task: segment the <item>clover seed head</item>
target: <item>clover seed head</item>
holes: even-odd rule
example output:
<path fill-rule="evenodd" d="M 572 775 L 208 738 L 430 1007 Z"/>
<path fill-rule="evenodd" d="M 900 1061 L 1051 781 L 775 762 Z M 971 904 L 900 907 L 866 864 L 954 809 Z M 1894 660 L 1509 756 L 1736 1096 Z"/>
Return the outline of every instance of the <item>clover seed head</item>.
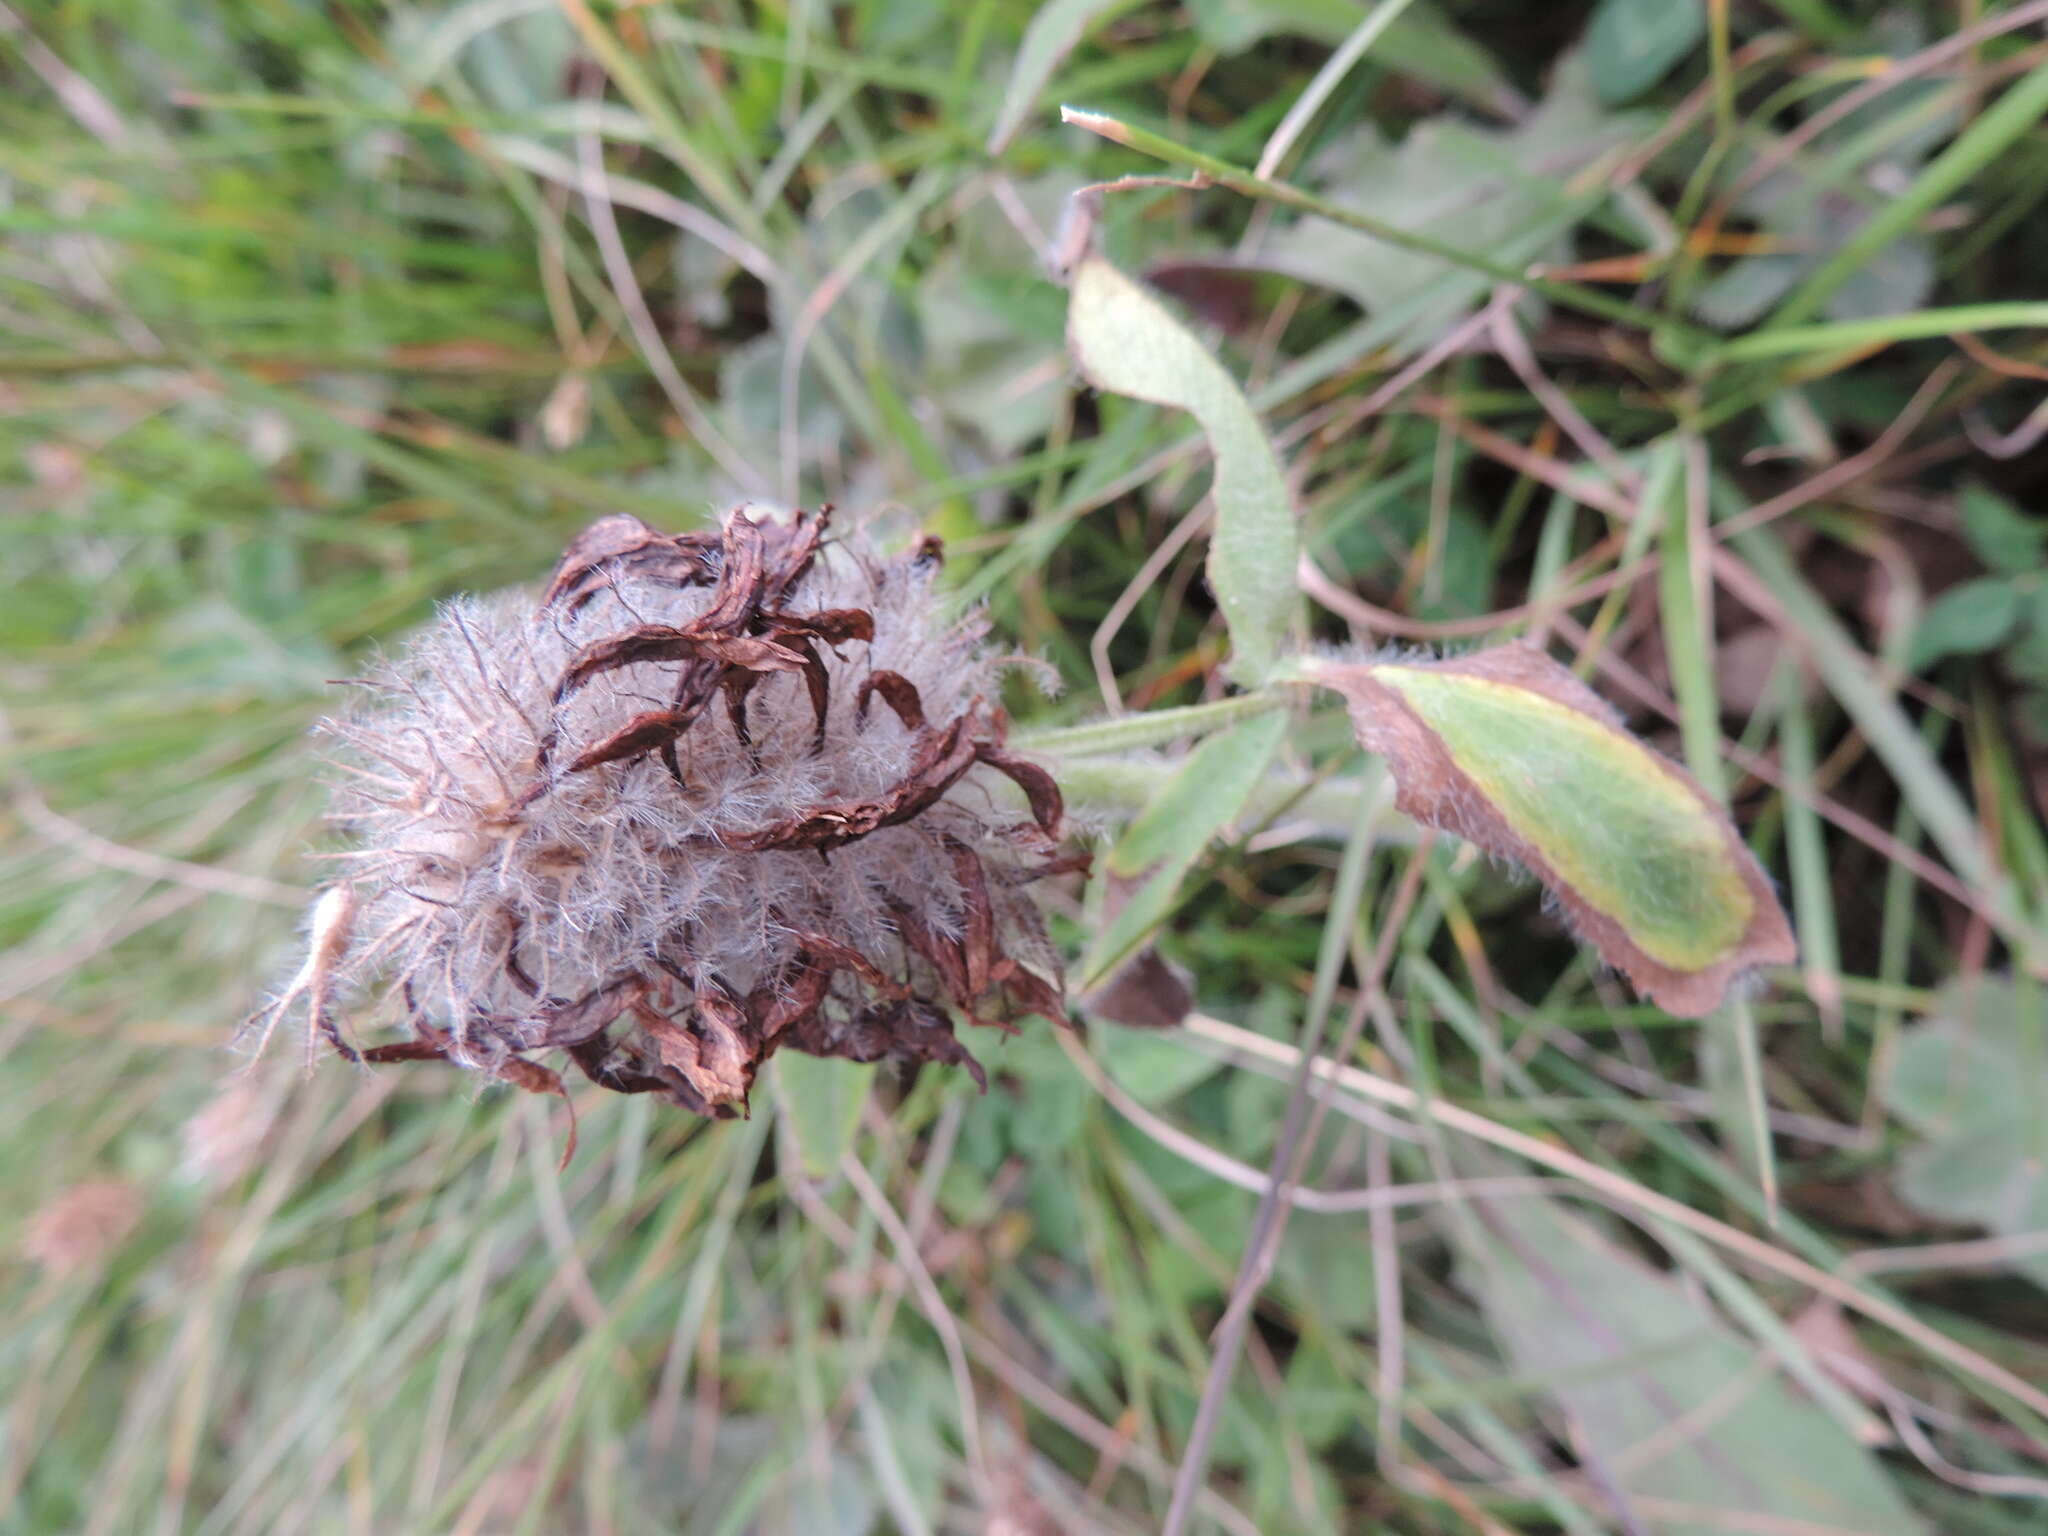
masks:
<path fill-rule="evenodd" d="M 558 1049 L 595 1082 L 625 1092 L 655 1092 L 698 1113 L 738 1113 L 760 1062 L 782 1047 L 842 1058 L 955 1061 L 981 1072 L 953 1036 L 954 1016 L 989 1025 L 1037 1012 L 1062 1020 L 1060 966 L 1027 886 L 1082 862 L 1060 853 L 1064 806 L 1049 772 L 1010 753 L 983 621 L 951 615 L 936 591 L 937 542 L 885 557 L 860 534 L 828 541 L 826 511 L 774 522 L 738 510 L 716 532 L 665 535 L 632 517 L 604 518 L 570 544 L 545 591 L 459 599 L 364 681 L 355 708 L 323 724 L 340 771 L 332 816 L 351 844 L 313 913 L 306 964 L 257 1020 L 263 1034 L 301 1002 L 316 1032 L 349 1057 L 445 1060 L 543 1092 L 561 1088 L 540 1057 Z M 340 1029 L 341 1006 L 370 999 L 405 1038 L 357 1050 Z"/>

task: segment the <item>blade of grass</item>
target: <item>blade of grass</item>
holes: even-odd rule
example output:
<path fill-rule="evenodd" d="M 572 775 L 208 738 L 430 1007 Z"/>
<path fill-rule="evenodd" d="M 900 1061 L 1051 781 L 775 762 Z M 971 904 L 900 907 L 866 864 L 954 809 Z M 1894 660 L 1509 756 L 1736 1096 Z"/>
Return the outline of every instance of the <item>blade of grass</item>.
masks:
<path fill-rule="evenodd" d="M 1778 725 L 1786 779 L 1804 792 L 1788 795 L 1784 807 L 1786 852 L 1802 949 L 1801 966 L 1808 991 L 1820 1013 L 1824 1039 L 1831 1044 L 1841 1044 L 1843 1027 L 1839 980 L 1842 968 L 1829 861 L 1821 822 L 1812 805 L 1818 765 L 1813 724 L 1805 697 L 1800 668 L 1796 662 L 1782 665 L 1777 675 Z"/>
<path fill-rule="evenodd" d="M 1777 326 L 1751 332 L 1707 349 L 1700 357 L 1703 367 L 1723 362 L 1745 362 L 1781 356 L 1834 352 L 1864 354 L 1895 342 L 2001 329 L 2048 329 L 2048 303 L 2018 301 L 1969 305 L 1822 324 Z"/>
<path fill-rule="evenodd" d="M 2035 965 L 2048 953 L 2048 934 L 2020 906 L 2012 883 L 1993 863 L 1973 813 L 1887 689 L 1880 682 L 1871 663 L 1802 578 L 1776 538 L 1765 529 L 1737 533 L 1730 542 L 1796 627 L 1796 642 L 1807 650 L 1828 686 L 1896 778 L 1923 825 L 1955 870 L 1979 893 L 1987 911 L 1996 916 Z"/>
<path fill-rule="evenodd" d="M 1213 1335 L 1211 1362 L 1175 1481 L 1161 1536 L 1183 1536 L 1194 1511 L 1253 1307 L 1272 1264 L 1271 1244 L 1291 1207 L 1278 1197 L 1297 1176 L 1296 1155 L 1304 1140 L 1312 1098 L 1310 1068 L 1326 1039 L 1329 1010 L 1359 912 L 1380 809 L 1374 800 L 1360 801 L 1338 871 L 1331 906 L 1322 931 L 1313 986 L 1304 1019 L 1298 1069 L 1290 1090 L 1288 1108 L 1267 1172 L 1267 1188 L 1252 1222 L 1225 1312 Z M 1420 850 L 1410 868 L 1419 874 Z"/>
<path fill-rule="evenodd" d="M 1373 1101 L 1434 1118 L 1443 1128 L 1466 1134 L 1566 1175 L 1620 1204 L 1698 1234 L 1732 1253 L 1798 1282 L 1887 1327 L 1967 1377 L 1974 1378 L 2041 1416 L 2048 1417 L 2048 1393 L 1979 1353 L 1941 1333 L 1886 1296 L 1844 1280 L 1774 1245 L 1544 1141 L 1442 1100 L 1426 1101 L 1415 1091 L 1360 1068 L 1316 1058 L 1307 1063 L 1316 1074 Z M 1300 1069 L 1305 1063 L 1298 1049 L 1199 1013 L 1189 1017 L 1184 1027 L 1199 1036 Z"/>
<path fill-rule="evenodd" d="M 1664 448 L 1683 470 L 1658 478 L 1653 467 L 1650 482 L 1668 487 L 1662 509 L 1659 580 L 1662 632 L 1688 768 L 1716 802 L 1726 805 L 1727 787 L 1722 758 L 1711 599 L 1711 572 L 1703 554 L 1709 534 L 1711 471 L 1704 440 L 1688 433 Z M 1710 1083 L 1720 1076 L 1723 1062 L 1735 1068 L 1727 1092 L 1715 1095 L 1726 1107 L 1721 1117 L 1724 1140 L 1758 1181 L 1774 1226 L 1779 1206 L 1778 1174 L 1764 1096 L 1761 1045 L 1755 1016 L 1747 1001 L 1737 996 L 1703 1020 L 1702 1060 Z"/>

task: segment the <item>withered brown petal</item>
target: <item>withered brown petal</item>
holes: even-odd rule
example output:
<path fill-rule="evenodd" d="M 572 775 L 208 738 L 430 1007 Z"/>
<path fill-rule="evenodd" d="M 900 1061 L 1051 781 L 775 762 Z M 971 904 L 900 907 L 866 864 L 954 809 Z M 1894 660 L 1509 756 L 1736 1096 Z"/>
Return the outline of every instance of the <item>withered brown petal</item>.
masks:
<path fill-rule="evenodd" d="M 570 763 L 569 772 L 583 772 L 602 764 L 638 756 L 673 741 L 690 726 L 702 711 L 702 703 L 683 708 L 653 711 L 635 717 L 613 735 L 593 744 Z"/>
<path fill-rule="evenodd" d="M 764 535 L 761 527 L 743 513 L 735 513 L 725 523 L 723 557 L 718 586 L 712 605 L 691 624 L 691 630 L 709 633 L 729 633 L 740 629 L 758 611 L 765 575 Z"/>
<path fill-rule="evenodd" d="M 926 727 L 926 718 L 919 692 L 915 685 L 898 673 L 879 668 L 863 680 L 857 692 L 856 719 L 865 721 L 871 697 L 878 693 L 897 716 L 906 729 L 918 732 Z"/>
<path fill-rule="evenodd" d="M 363 1061 L 376 1064 L 445 1059 L 442 1047 L 427 1039 L 415 1039 L 388 1043 L 367 1048 L 360 1053 Z"/>
<path fill-rule="evenodd" d="M 832 507 L 826 503 L 809 517 L 799 517 L 787 525 L 773 525 L 767 536 L 769 546 L 765 556 L 767 570 L 762 589 L 764 606 L 779 607 L 811 568 L 831 521 Z"/>
<path fill-rule="evenodd" d="M 798 671 L 805 665 L 802 655 L 766 639 L 699 633 L 697 629 L 660 625 L 644 625 L 584 648 L 565 671 L 555 693 L 557 704 L 597 675 L 627 666 L 653 662 L 710 660 L 755 671 Z"/>
<path fill-rule="evenodd" d="M 943 1011 L 913 998 L 863 1011 L 852 1019 L 834 1049 L 818 1052 L 857 1061 L 871 1061 L 892 1057 L 963 1066 L 984 1093 L 987 1088 L 986 1072 L 955 1036 L 951 1021 Z"/>
<path fill-rule="evenodd" d="M 1050 832 L 1059 825 L 1064 815 L 1063 797 L 1056 781 L 1050 772 L 1035 762 L 994 749 L 985 749 L 982 755 L 983 761 L 1012 780 L 1025 793 L 1035 820 L 1041 829 Z"/>
<path fill-rule="evenodd" d="M 718 534 L 696 533 L 654 536 L 649 542 L 628 547 L 593 561 L 565 565 L 559 568 L 544 596 L 542 607 L 574 613 L 621 576 L 666 583 L 680 589 L 716 584 L 721 544 Z"/>
<path fill-rule="evenodd" d="M 616 1059 L 612 1042 L 601 1033 L 568 1047 L 568 1054 L 591 1082 L 609 1091 L 625 1094 L 655 1093 L 670 1098 L 681 1107 L 695 1114 L 728 1118 L 734 1113 L 730 1108 L 709 1105 L 680 1075 L 672 1072 L 667 1077 L 633 1070 Z"/>
<path fill-rule="evenodd" d="M 559 1074 L 550 1068 L 514 1054 L 498 1063 L 497 1076 L 529 1093 L 555 1096 L 562 1099 L 567 1109 L 569 1122 L 567 1138 L 557 1165 L 558 1171 L 566 1169 L 573 1158 L 579 1139 L 579 1128 L 574 1104 Z"/>
<path fill-rule="evenodd" d="M 874 632 L 873 617 L 866 609 L 836 609 L 797 615 L 776 612 L 764 613 L 763 622 L 770 635 L 779 638 L 783 635 L 806 635 L 833 645 L 856 641 L 872 642 Z"/>
<path fill-rule="evenodd" d="M 632 514 L 615 514 L 598 519 L 579 533 L 564 550 L 541 600 L 542 607 L 552 607 L 601 565 L 667 540 L 665 536 Z"/>
<path fill-rule="evenodd" d="M 748 714 L 748 696 L 763 674 L 734 670 L 726 673 L 720 684 L 726 701 L 728 717 L 736 738 L 742 745 L 751 747 L 753 743 Z"/>
<path fill-rule="evenodd" d="M 573 1001 L 557 998 L 547 999 L 525 1023 L 534 1048 L 571 1046 L 604 1030 L 646 993 L 648 985 L 638 976 L 628 976 Z"/>
<path fill-rule="evenodd" d="M 966 996 L 978 999 L 990 986 L 990 972 L 995 960 L 995 924 L 984 869 L 978 856 L 963 844 L 951 842 L 949 849 L 964 908 L 964 927 L 959 941 L 966 968 Z"/>
<path fill-rule="evenodd" d="M 873 800 L 830 803 L 745 833 L 726 835 L 721 846 L 736 850 L 813 849 L 828 851 L 883 827 L 908 822 L 942 797 L 978 760 L 979 748 L 966 729 L 970 718 L 964 716 L 943 732 L 934 732 L 921 747 L 908 776 L 891 793 Z"/>
<path fill-rule="evenodd" d="M 832 971 L 826 965 L 800 963 L 787 969 L 776 984 L 759 988 L 749 995 L 746 1007 L 762 1041 L 764 1056 L 781 1043 L 786 1031 L 812 1017 L 825 1001 L 831 985 Z"/>
<path fill-rule="evenodd" d="M 905 995 L 903 988 L 884 973 L 870 960 L 856 949 L 826 936 L 798 929 L 785 929 L 800 947 L 800 952 L 825 963 L 828 968 L 850 970 L 868 987 L 886 997 L 899 998 Z"/>
<path fill-rule="evenodd" d="M 1194 996 L 1186 976 L 1152 946 L 1144 947 L 1083 998 L 1089 1015 L 1130 1027 L 1160 1029 L 1178 1027 L 1193 1009 Z"/>
<path fill-rule="evenodd" d="M 804 682 L 814 715 L 813 751 L 821 750 L 827 735 L 830 703 L 830 675 L 816 649 L 808 639 L 793 637 L 792 650 L 802 658 Z"/>
<path fill-rule="evenodd" d="M 1020 1000 L 1025 1011 L 1037 1014 L 1062 1027 L 1071 1029 L 1075 1027 L 1072 1020 L 1065 1011 L 1059 989 L 1046 979 L 1013 959 L 1006 957 L 994 969 L 991 977 L 1002 990 Z"/>
<path fill-rule="evenodd" d="M 700 1001 L 696 1016 L 701 1033 L 696 1033 L 658 1013 L 642 1014 L 642 1023 L 654 1040 L 663 1064 L 680 1074 L 708 1105 L 737 1104 L 745 1101 L 752 1074 L 751 1058 L 724 1013 L 705 1009 Z"/>
<path fill-rule="evenodd" d="M 914 909 L 900 898 L 890 897 L 887 902 L 900 934 L 913 950 L 938 976 L 950 995 L 964 1006 L 976 996 L 969 983 L 968 966 L 960 941 L 934 931 Z"/>

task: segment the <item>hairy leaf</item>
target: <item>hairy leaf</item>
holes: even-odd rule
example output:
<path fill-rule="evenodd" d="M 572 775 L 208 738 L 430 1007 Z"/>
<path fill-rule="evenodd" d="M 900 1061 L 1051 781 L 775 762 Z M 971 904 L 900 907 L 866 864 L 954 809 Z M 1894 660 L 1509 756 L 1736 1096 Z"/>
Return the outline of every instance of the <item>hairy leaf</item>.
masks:
<path fill-rule="evenodd" d="M 1790 928 L 1765 876 L 1720 808 L 1685 771 L 1628 733 L 1604 701 L 1533 647 L 1515 644 L 1441 662 L 1321 663 L 1310 675 L 1345 695 L 1362 745 L 1390 760 L 1402 811 L 1529 868 L 1551 890 L 1582 936 L 1658 1005 L 1681 1016 L 1698 1017 L 1719 1005 L 1732 978 L 1761 963 L 1789 963 L 1797 955 Z"/>
<path fill-rule="evenodd" d="M 1592 208 L 1573 174 L 1617 144 L 1633 141 L 1654 126 L 1646 113 L 1608 111 L 1595 99 L 1582 51 L 1560 59 L 1543 100 L 1508 129 L 1487 129 L 1446 114 L 1429 120 L 1396 141 L 1369 122 L 1331 136 L 1301 170 L 1303 183 L 1338 205 L 1371 211 L 1394 225 L 1510 264 L 1571 258 L 1571 231 Z M 1494 279 L 1429 253 L 1394 245 L 1326 219 L 1307 215 L 1275 226 L 1255 251 L 1203 258 L 1190 252 L 1179 264 L 1228 271 L 1249 267 L 1342 292 L 1368 312 L 1372 336 L 1401 356 L 1418 351 L 1445 335 L 1493 290 Z"/>
<path fill-rule="evenodd" d="M 1484 111 L 1512 117 L 1521 105 L 1520 98 L 1492 56 L 1448 18 L 1433 0 L 1421 0 L 1394 20 L 1374 49 L 1381 67 L 1404 74 Z M 1191 0 L 1186 9 L 1197 38 L 1223 55 L 1241 54 L 1269 36 L 1302 37 L 1335 48 L 1361 25 L 1363 8 L 1353 0 Z"/>
<path fill-rule="evenodd" d="M 2044 560 L 2044 546 L 2048 546 L 2048 518 L 2023 514 L 2007 499 L 1981 486 L 1968 486 L 1961 492 L 1958 509 L 1962 532 L 1973 551 L 1991 570 L 2022 575 L 2040 570 Z"/>
<path fill-rule="evenodd" d="M 805 1176 L 816 1181 L 831 1177 L 855 1141 L 860 1116 L 878 1070 L 875 1065 L 822 1058 L 794 1051 L 779 1053 L 770 1064 L 770 1079 L 779 1109 L 787 1116 Z"/>
<path fill-rule="evenodd" d="M 1879 1460 L 1780 1370 L 1769 1369 L 1771 1357 L 1691 1288 L 1657 1270 L 1556 1200 L 1528 1198 L 1486 1202 L 1462 1249 L 1461 1277 L 1477 1294 L 1515 1372 L 1541 1384 L 1577 1440 L 1599 1457 L 1644 1529 L 1674 1536 L 1740 1531 L 1859 1532 L 1874 1536 L 1916 1536 L 1926 1530 Z M 1488 1174 L 1501 1166 L 1491 1159 L 1472 1158 L 1473 1170 Z"/>
<path fill-rule="evenodd" d="M 1286 732 L 1287 716 L 1278 712 L 1255 717 L 1202 743 L 1112 849 L 1108 863 L 1110 875 L 1144 880 L 1092 945 L 1084 970 L 1087 985 L 1108 975 L 1170 913 L 1180 882 L 1210 841 L 1244 811 Z"/>
<path fill-rule="evenodd" d="M 1885 1091 L 1892 1111 L 1924 1138 L 1902 1159 L 1898 1188 L 1909 1203 L 1944 1219 L 1980 1222 L 1996 1234 L 2018 1238 L 2048 1229 L 2048 1141 L 2039 1118 L 2042 1095 L 2048 1088 L 2048 1001 L 2038 983 L 1985 976 L 1958 980 L 1941 989 L 1932 1017 L 1904 1032 Z M 2011 1267 L 2048 1288 L 2048 1253 L 2016 1247 Z"/>
<path fill-rule="evenodd" d="M 1588 29 L 1587 42 L 1595 84 L 1602 101 L 1615 106 L 1632 100 L 1658 82 L 1700 43 L 1706 32 L 1706 10 L 1699 0 L 1603 0 Z"/>
<path fill-rule="evenodd" d="M 1988 576 L 1968 581 L 1946 591 L 1928 607 L 1913 637 L 1908 663 L 1916 670 L 1951 656 L 1982 654 L 2005 640 L 2021 617 L 2021 591 L 2008 577 Z"/>
<path fill-rule="evenodd" d="M 1069 338 L 1081 370 L 1096 388 L 1189 411 L 1200 424 L 1215 456 L 1215 524 L 1207 566 L 1208 577 L 1229 628 L 1234 651 L 1231 673 L 1241 682 L 1254 685 L 1269 675 L 1298 606 L 1295 576 L 1299 545 L 1296 519 L 1275 451 L 1235 381 L 1168 309 L 1136 282 L 1099 258 L 1083 260 L 1074 278 L 1069 308 Z"/>

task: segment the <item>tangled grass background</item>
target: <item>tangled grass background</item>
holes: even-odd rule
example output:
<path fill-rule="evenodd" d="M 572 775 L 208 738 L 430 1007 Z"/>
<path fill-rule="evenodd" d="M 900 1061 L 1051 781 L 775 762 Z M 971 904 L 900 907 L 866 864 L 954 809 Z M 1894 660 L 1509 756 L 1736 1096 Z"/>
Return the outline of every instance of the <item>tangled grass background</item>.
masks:
<path fill-rule="evenodd" d="M 0 1528 L 37 1532 L 1050 1531 L 2037 1531 L 2048 1455 L 2040 961 L 2048 878 L 2039 273 L 2048 265 L 2048 7 L 1813 0 L 1257 5 L 310 5 L 0 4 L 0 756 Z M 1179 306 L 1282 448 L 1297 496 L 1312 639 L 1334 646 L 1534 638 L 1724 798 L 1794 915 L 1800 960 L 1768 969 L 1742 1034 L 1636 1002 L 1518 882 L 1404 820 L 1335 706 L 1286 720 L 1269 770 L 1206 823 L 1118 1012 L 1192 1013 L 1173 1031 L 1106 1027 L 1091 993 L 1057 1026 L 962 1032 L 987 1076 L 843 1059 L 942 1037 L 924 1005 L 1022 1017 L 1115 920 L 1113 880 L 1040 879 L 1048 949 L 1006 882 L 1055 857 L 1042 761 L 1084 832 L 1162 806 L 1184 756 L 1129 745 L 1158 710 L 1235 722 L 1203 559 L 1210 516 L 1204 442 L 1179 415 L 1078 387 L 1046 263 L 1071 193 L 1201 154 L 1207 186 L 1138 185 L 1101 197 L 1101 249 Z M 241 1066 L 233 1024 L 304 957 L 298 923 L 331 851 L 321 756 L 391 754 L 355 805 L 357 909 L 310 983 L 397 982 L 325 1010 L 351 1049 L 396 1045 L 410 971 L 429 1046 L 487 1068 Z M 565 1169 L 562 1101 L 486 1085 L 596 994 L 605 1074 L 732 1105 L 769 1018 L 786 1042 L 752 1084 L 750 1117 L 719 1122 L 570 1076 L 583 1145 Z M 726 510 L 832 502 L 868 517 L 782 596 L 722 621 Z M 651 938 L 608 897 L 714 827 L 728 841 L 716 888 L 674 892 L 702 921 Z M 648 562 L 535 618 L 544 579 L 582 529 L 628 515 Z M 1270 1176 L 1302 1072 L 1321 1095 L 1283 1225 Z M 1059 701 L 977 659 L 1015 650 L 1074 685 Z M 591 903 L 553 932 L 523 904 L 547 880 Z M 1123 125 L 1145 152 L 1058 123 L 1061 100 Z M 549 793 L 519 807 L 564 681 Z M 928 950 L 882 919 L 881 889 L 918 904 Z M 400 692 L 348 698 L 381 654 Z M 650 625 L 671 650 L 591 651 Z M 592 798 L 635 808 L 608 846 Z M 763 581 L 796 535 L 761 527 Z M 962 846 L 987 872 L 985 937 Z"/>

